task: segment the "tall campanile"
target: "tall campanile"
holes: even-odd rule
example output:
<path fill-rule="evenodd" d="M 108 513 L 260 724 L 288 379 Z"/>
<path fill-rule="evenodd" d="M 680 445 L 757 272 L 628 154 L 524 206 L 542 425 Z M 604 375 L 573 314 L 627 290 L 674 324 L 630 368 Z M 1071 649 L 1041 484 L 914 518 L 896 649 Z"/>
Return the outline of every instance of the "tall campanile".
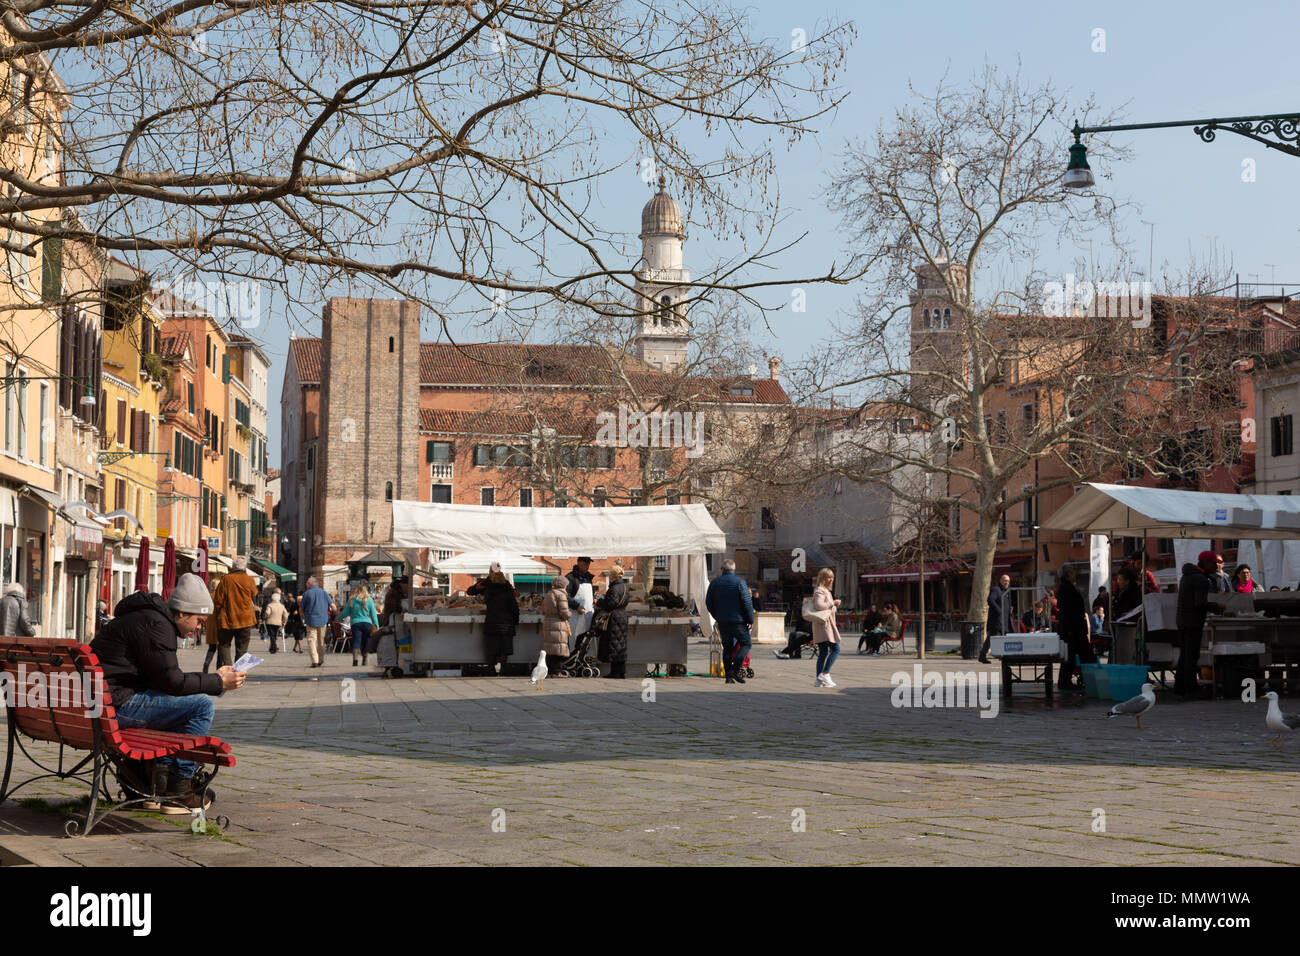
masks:
<path fill-rule="evenodd" d="M 686 366 L 691 338 L 687 303 L 690 272 L 683 265 L 683 243 L 686 238 L 682 208 L 666 191 L 666 178 L 661 175 L 658 181 L 659 190 L 643 208 L 641 225 L 642 255 L 636 283 L 638 314 L 634 339 L 635 354 L 649 365 L 668 371 Z"/>
<path fill-rule="evenodd" d="M 419 389 L 420 319 L 418 303 L 406 300 L 335 298 L 330 299 L 323 313 L 322 334 L 321 433 L 317 507 L 321 540 L 318 565 L 344 564 L 348 551 L 366 551 L 391 540 L 392 499 L 419 499 Z"/>

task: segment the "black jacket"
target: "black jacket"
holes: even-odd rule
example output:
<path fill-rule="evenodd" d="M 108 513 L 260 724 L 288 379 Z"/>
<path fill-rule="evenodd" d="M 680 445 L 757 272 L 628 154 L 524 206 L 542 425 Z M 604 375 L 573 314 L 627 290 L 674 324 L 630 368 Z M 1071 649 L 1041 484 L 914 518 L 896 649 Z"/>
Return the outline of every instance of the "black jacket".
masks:
<path fill-rule="evenodd" d="M 1199 628 L 1203 627 L 1207 612 L 1207 598 L 1212 588 L 1211 579 L 1197 564 L 1187 563 L 1183 567 L 1178 589 L 1176 617 L 1176 627 L 1181 628 Z"/>
<path fill-rule="evenodd" d="M 1087 617 L 1088 611 L 1083 597 L 1074 584 L 1067 580 L 1061 579 L 1055 592 L 1058 602 L 1058 620 L 1057 629 L 1058 635 L 1072 645 L 1076 643 L 1087 641 L 1090 630 Z"/>
<path fill-rule="evenodd" d="M 590 572 L 583 572 L 575 565 L 571 571 L 566 576 L 567 581 L 566 592 L 569 599 L 569 605 L 571 609 L 576 610 L 582 608 L 582 604 L 576 600 L 576 595 L 581 583 L 593 583 L 594 577 Z"/>
<path fill-rule="evenodd" d="M 135 694 L 151 689 L 173 696 L 185 696 L 202 693 L 217 696 L 223 692 L 223 681 L 219 674 L 182 673 L 176 656 L 178 633 L 170 611 L 159 594 L 136 592 L 126 597 L 116 606 L 114 618 L 99 631 L 90 645 L 99 660 L 111 693 L 114 707 L 118 707 Z"/>
<path fill-rule="evenodd" d="M 990 591 L 988 599 L 988 611 L 987 634 L 992 635 L 1001 635 L 1012 632 L 1011 622 L 1015 619 L 1015 609 L 1013 596 L 1009 589 L 1004 590 L 998 585 L 994 585 Z"/>
<path fill-rule="evenodd" d="M 484 594 L 486 608 L 484 632 L 489 634 L 511 636 L 515 634 L 520 614 L 514 588 L 508 583 L 498 583 L 488 580 L 467 589 L 467 594 Z"/>
<path fill-rule="evenodd" d="M 629 592 L 627 584 L 624 580 L 618 579 L 611 582 L 605 594 L 597 599 L 595 603 L 596 609 L 610 612 L 608 627 L 601 635 L 598 642 L 598 657 L 601 661 L 612 662 L 626 661 L 628 641 L 628 614 L 626 609 L 629 601 Z"/>
<path fill-rule="evenodd" d="M 1142 595 L 1140 587 L 1135 583 L 1131 583 L 1128 587 L 1115 593 L 1112 604 L 1112 616 L 1116 620 L 1140 605 L 1142 601 Z M 1136 623 L 1132 621 L 1126 623 Z"/>

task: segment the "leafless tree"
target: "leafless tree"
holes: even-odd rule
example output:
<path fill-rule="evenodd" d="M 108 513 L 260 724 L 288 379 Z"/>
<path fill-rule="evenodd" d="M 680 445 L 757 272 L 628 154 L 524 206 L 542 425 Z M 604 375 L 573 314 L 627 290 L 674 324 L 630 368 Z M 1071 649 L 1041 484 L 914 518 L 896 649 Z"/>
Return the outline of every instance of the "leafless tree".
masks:
<path fill-rule="evenodd" d="M 0 243 L 29 258 L 52 236 L 85 241 L 167 280 L 195 280 L 178 290 L 181 297 L 210 306 L 211 296 L 250 299 L 242 287 L 273 288 L 293 315 L 315 316 L 322 290 L 411 297 L 444 327 L 453 318 L 529 313 L 541 304 L 572 303 L 616 319 L 629 316 L 633 279 L 623 234 L 601 216 L 599 190 L 646 190 L 664 172 L 700 227 L 743 235 L 747 251 L 696 278 L 695 290 L 733 289 L 760 307 L 754 292 L 778 281 L 748 267 L 769 263 L 792 238 L 778 232 L 771 142 L 801 138 L 843 98 L 836 84 L 853 27 L 832 22 L 801 43 L 761 38 L 745 10 L 684 0 L 387 0 L 381 3 L 214 0 L 136 4 L 71 0 L 0 1 L 0 76 L 8 85 L 0 120 L 0 146 L 31 143 L 23 161 L 0 163 Z M 250 328 L 250 317 L 233 307 L 216 310 Z M 60 222 L 59 209 L 77 209 L 76 225 Z M 833 268 L 809 281 L 845 278 Z"/>
<path fill-rule="evenodd" d="M 1067 144 L 1066 119 L 1104 123 L 1085 102 L 1074 115 L 1050 86 L 1032 87 L 988 68 L 969 85 L 920 96 L 870 140 L 853 144 L 831 181 L 831 207 L 840 212 L 868 286 L 840 342 L 794 369 L 796 404 L 831 393 L 856 397 L 849 410 L 817 427 L 841 429 L 844 438 L 820 454 L 793 428 L 786 480 L 800 483 L 825 472 L 890 486 L 894 498 L 929 515 L 937 507 L 974 517 L 975 537 L 970 620 L 983 622 L 999 528 L 1008 509 L 1051 489 L 1112 473 L 1126 465 L 1163 478 L 1189 462 L 1151 458 L 1171 434 L 1179 414 L 1176 396 L 1198 388 L 1210 403 L 1197 412 L 1211 417 L 1236 405 L 1236 390 L 1228 387 L 1235 361 L 1210 334 L 1212 302 L 1194 294 L 1164 312 L 1180 316 L 1167 322 L 1145 286 L 1130 287 L 1126 254 L 1114 235 L 1117 205 L 1099 190 L 1078 193 L 1062 186 Z M 1075 280 L 1037 268 L 1038 249 L 1046 243 L 1077 240 L 1089 233 L 1102 235 L 1114 263 L 1103 276 L 1080 269 L 1080 283 L 1107 280 L 1107 287 L 1076 288 Z M 896 477 L 907 466 L 941 479 L 919 493 Z M 1104 170 L 1112 168 L 1116 152 L 1100 137 L 1088 145 Z M 1212 458 L 1223 450 L 1214 442 L 1198 452 Z"/>

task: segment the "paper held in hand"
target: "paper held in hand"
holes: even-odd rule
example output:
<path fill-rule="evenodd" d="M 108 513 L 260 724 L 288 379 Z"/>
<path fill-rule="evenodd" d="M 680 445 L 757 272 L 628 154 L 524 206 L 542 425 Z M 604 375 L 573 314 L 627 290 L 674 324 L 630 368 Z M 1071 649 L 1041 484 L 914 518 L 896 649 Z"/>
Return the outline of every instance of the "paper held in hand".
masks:
<path fill-rule="evenodd" d="M 233 669 L 239 672 L 245 672 L 264 662 L 264 659 L 248 653 L 244 653 L 234 664 Z"/>

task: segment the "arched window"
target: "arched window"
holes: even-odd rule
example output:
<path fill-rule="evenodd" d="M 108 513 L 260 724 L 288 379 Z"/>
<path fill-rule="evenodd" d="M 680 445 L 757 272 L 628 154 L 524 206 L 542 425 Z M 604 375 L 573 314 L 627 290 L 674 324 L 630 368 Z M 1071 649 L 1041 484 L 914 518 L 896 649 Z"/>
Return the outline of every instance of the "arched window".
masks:
<path fill-rule="evenodd" d="M 393 499 L 393 481 L 387 481 L 385 487 L 385 500 L 391 502 Z"/>
<path fill-rule="evenodd" d="M 395 341 L 394 337 L 390 336 L 388 340 L 388 349 L 389 353 L 393 353 L 395 350 Z"/>
<path fill-rule="evenodd" d="M 950 308 L 945 308 L 943 311 L 943 317 L 942 328 L 947 329 L 951 328 L 951 312 Z"/>
<path fill-rule="evenodd" d="M 670 295 L 663 295 L 660 300 L 660 306 L 659 313 L 664 325 L 670 324 L 672 320 L 671 311 L 672 302 Z"/>
<path fill-rule="evenodd" d="M 923 328 L 928 330 L 931 326 L 931 317 L 929 308 L 923 311 Z"/>

